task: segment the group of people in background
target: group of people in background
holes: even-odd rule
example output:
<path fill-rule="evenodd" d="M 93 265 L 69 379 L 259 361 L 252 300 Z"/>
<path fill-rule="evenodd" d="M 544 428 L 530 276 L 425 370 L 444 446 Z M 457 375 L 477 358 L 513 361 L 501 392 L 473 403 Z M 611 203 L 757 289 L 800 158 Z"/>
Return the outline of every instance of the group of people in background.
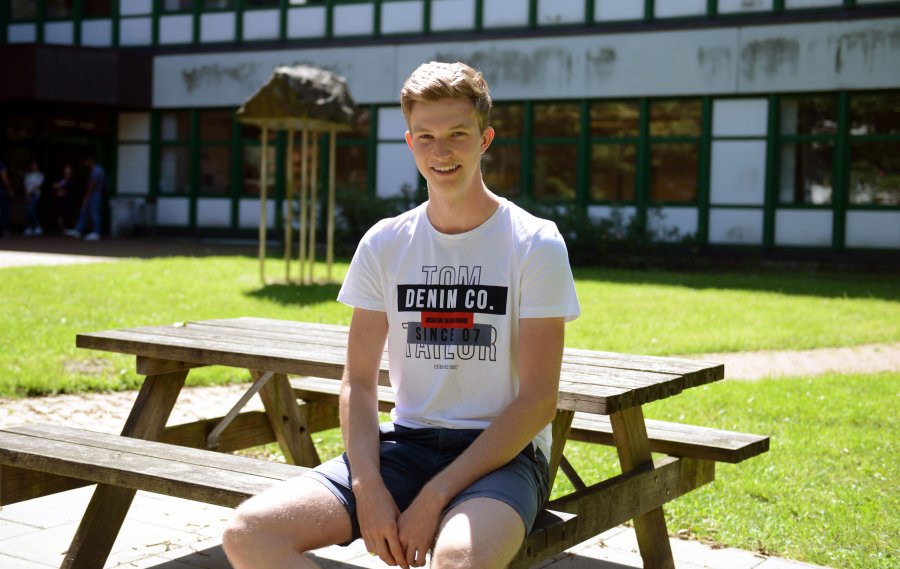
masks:
<path fill-rule="evenodd" d="M 32 160 L 21 178 L 21 187 L 24 193 L 25 205 L 25 227 L 22 235 L 29 236 L 44 235 L 46 222 L 53 224 L 52 232 L 60 232 L 68 236 L 92 241 L 100 239 L 102 199 L 106 183 L 105 170 L 90 156 L 84 160 L 87 176 L 83 194 L 79 195 L 71 165 L 65 165 L 60 178 L 49 184 L 36 159 Z M 0 235 L 6 237 L 11 235 L 11 210 L 18 193 L 5 164 L 0 160 Z M 51 212 L 42 216 L 42 204 Z"/>

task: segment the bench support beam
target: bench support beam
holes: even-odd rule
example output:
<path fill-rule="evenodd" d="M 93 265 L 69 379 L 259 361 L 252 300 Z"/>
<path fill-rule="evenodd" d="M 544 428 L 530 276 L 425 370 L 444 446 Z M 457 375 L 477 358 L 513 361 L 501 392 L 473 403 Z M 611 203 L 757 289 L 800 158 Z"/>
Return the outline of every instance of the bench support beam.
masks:
<path fill-rule="evenodd" d="M 107 559 L 136 492 L 131 489 L 101 484 L 96 489 L 64 559 L 61 569 L 94 569 L 103 565 Z M 169 373 L 148 376 L 144 382 L 122 432 L 122 436 L 148 440 L 159 439 L 187 375 L 187 369 Z"/>

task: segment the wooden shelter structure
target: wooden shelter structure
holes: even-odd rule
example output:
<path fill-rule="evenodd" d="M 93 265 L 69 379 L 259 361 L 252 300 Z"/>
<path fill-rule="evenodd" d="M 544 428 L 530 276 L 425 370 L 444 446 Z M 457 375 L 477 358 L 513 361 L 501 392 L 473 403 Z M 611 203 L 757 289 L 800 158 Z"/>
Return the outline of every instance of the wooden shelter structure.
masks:
<path fill-rule="evenodd" d="M 285 249 L 285 269 L 287 282 L 291 282 L 290 269 L 293 256 L 293 202 L 295 194 L 293 153 L 296 134 L 300 133 L 301 148 L 298 226 L 299 234 L 298 255 L 300 284 L 312 283 L 316 253 L 316 215 L 318 200 L 320 139 L 322 134 L 328 134 L 328 161 L 326 249 L 327 279 L 331 281 L 334 243 L 336 137 L 338 131 L 348 130 L 357 117 L 357 108 L 343 78 L 329 71 L 309 65 L 299 65 L 291 67 L 283 66 L 275 69 L 270 79 L 240 107 L 236 114 L 239 122 L 260 127 L 261 136 L 259 250 L 260 278 L 265 284 L 268 167 L 267 162 L 270 131 L 285 130 L 288 135 L 286 168 Z"/>

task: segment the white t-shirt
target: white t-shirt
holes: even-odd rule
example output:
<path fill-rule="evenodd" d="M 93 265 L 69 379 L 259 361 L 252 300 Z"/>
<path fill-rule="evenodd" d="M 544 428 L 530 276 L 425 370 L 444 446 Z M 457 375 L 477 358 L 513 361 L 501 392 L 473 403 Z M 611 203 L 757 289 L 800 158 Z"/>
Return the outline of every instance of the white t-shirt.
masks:
<path fill-rule="evenodd" d="M 361 240 L 337 300 L 354 307 L 386 312 L 388 320 L 389 376 L 397 399 L 391 419 L 407 427 L 486 428 L 514 398 L 519 388 L 517 343 L 520 318 L 564 317 L 568 321 L 577 318 L 580 311 L 565 244 L 554 223 L 536 217 L 504 199 L 495 213 L 479 227 L 461 234 L 442 234 L 430 224 L 424 204 L 397 217 L 379 221 Z M 548 457 L 551 430 L 548 424 L 534 441 Z"/>
<path fill-rule="evenodd" d="M 27 194 L 39 194 L 44 180 L 44 176 L 41 172 L 29 171 L 24 174 L 24 186 Z"/>

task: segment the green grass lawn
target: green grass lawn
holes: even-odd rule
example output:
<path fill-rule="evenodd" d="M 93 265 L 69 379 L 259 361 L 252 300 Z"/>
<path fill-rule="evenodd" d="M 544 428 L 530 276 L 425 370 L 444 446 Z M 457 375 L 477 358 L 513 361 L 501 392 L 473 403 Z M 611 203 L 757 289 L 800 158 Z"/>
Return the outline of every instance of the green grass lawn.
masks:
<path fill-rule="evenodd" d="M 771 435 L 771 451 L 739 465 L 719 465 L 716 482 L 671 503 L 666 509 L 670 530 L 718 543 L 836 567 L 897 567 L 900 520 L 898 421 L 895 409 L 900 399 L 900 372 L 751 382 L 728 381 L 695 389 L 685 407 L 680 396 L 652 404 L 647 408 L 647 417 Z M 0 331 L 0 397 L 92 390 L 135 388 L 140 382 L 131 357 L 74 349 L 74 337 L 79 332 L 211 318 L 257 316 L 347 324 L 351 310 L 335 302 L 338 284 L 304 287 L 260 284 L 254 257 L 138 259 L 107 264 L 2 269 L 0 283 L 5 319 Z M 797 349 L 900 341 L 900 277 L 796 272 L 690 273 L 585 269 L 575 271 L 583 316 L 568 327 L 567 346 L 650 354 L 675 354 L 766 349 Z M 616 456 L 608 449 L 573 442 L 567 455 L 588 483 L 618 472 Z M 222 368 L 201 368 L 190 373 L 192 384 L 247 380 L 246 372 Z M 339 434 L 335 431 L 317 435 L 326 456 L 339 450 Z M 266 272 L 280 275 L 282 263 L 271 260 Z M 564 492 L 568 482 L 561 476 L 555 492 Z M 338 264 L 335 277 L 341 278 L 347 265 Z"/>
<path fill-rule="evenodd" d="M 351 310 L 335 301 L 338 284 L 310 286 L 259 285 L 257 260 L 248 256 L 138 260 L 101 264 L 3 269 L 0 290 L 4 311 L 0 337 L 3 347 L 0 363 L 0 396 L 16 396 L 87 390 L 132 388 L 140 384 L 129 357 L 75 349 L 73 340 L 78 332 L 211 318 L 255 316 L 347 324 Z M 583 315 L 567 329 L 569 347 L 661 355 L 768 349 L 796 349 L 900 341 L 900 277 L 777 272 L 717 273 L 635 272 L 586 268 L 575 272 Z M 245 380 L 246 375 L 233 370 L 212 368 L 193 371 L 189 380 L 194 384 Z M 273 259 L 266 268 L 269 275 L 282 274 L 282 263 Z M 342 278 L 347 265 L 338 263 L 334 277 Z"/>

